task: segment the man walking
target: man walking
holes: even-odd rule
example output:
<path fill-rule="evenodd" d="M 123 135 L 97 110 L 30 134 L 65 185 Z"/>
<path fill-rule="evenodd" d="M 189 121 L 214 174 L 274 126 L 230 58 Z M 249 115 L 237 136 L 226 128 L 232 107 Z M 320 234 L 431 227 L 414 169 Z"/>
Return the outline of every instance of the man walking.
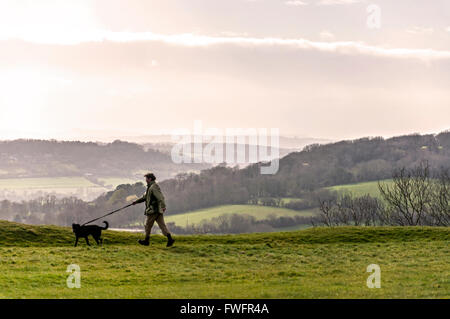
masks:
<path fill-rule="evenodd" d="M 168 230 L 166 225 L 164 221 L 163 214 L 166 210 L 166 206 L 165 204 L 164 197 L 159 186 L 156 182 L 156 178 L 153 173 L 149 173 L 145 175 L 147 186 L 147 190 L 143 197 L 133 202 L 133 206 L 134 205 L 145 202 L 146 204 L 145 214 L 147 218 L 145 226 L 145 230 L 146 236 L 144 240 L 138 240 L 139 244 L 146 246 L 148 246 L 150 237 L 151 230 L 155 221 L 156 221 L 162 232 L 164 236 L 168 237 L 167 247 L 171 247 L 175 241 Z"/>

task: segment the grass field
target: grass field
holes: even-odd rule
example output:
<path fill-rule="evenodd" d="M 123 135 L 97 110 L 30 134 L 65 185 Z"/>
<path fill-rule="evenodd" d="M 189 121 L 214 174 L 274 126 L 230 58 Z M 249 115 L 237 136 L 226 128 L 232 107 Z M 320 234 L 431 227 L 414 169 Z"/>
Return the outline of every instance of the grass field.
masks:
<path fill-rule="evenodd" d="M 165 248 L 162 236 L 153 236 L 150 248 L 136 245 L 137 234 L 106 231 L 104 247 L 88 247 L 83 243 L 77 248 L 71 247 L 74 238 L 69 228 L 45 226 L 28 226 L 0 221 L 0 297 L 5 298 L 450 298 L 450 253 L 449 249 L 450 228 L 406 227 L 358 227 L 316 228 L 295 232 L 214 236 L 177 236 L 174 248 Z M 381 289 L 369 289 L 365 283 L 370 274 L 365 271 L 369 264 L 378 264 L 381 268 Z M 68 274 L 66 270 L 69 264 L 78 264 L 81 270 L 81 289 L 69 289 L 66 284 Z"/>
<path fill-rule="evenodd" d="M 105 186 L 111 186 L 115 188 L 119 185 L 126 184 L 134 184 L 138 182 L 139 182 L 139 180 L 129 179 L 130 178 L 112 177 L 108 177 L 104 178 L 99 178 L 97 179 L 105 184 Z"/>
<path fill-rule="evenodd" d="M 284 227 L 274 228 L 273 231 L 276 232 L 281 232 L 294 231 L 306 229 L 314 226 L 311 225 L 299 224 L 300 225 L 296 225 Z"/>
<path fill-rule="evenodd" d="M 184 227 L 188 224 L 193 225 L 199 224 L 203 220 L 210 220 L 221 215 L 232 214 L 245 214 L 253 216 L 258 220 L 267 219 L 272 213 L 278 217 L 283 216 L 311 216 L 315 214 L 313 210 L 298 211 L 284 208 L 253 205 L 225 205 L 185 213 L 181 214 L 164 216 L 167 222 L 174 222 L 176 225 Z"/>
<path fill-rule="evenodd" d="M 301 202 L 302 200 L 301 198 L 291 197 L 282 197 L 284 198 L 280 198 L 282 204 L 287 204 L 293 202 Z M 279 198 L 273 197 L 265 197 L 267 198 L 262 197 L 258 199 L 260 200 L 259 201 L 258 205 L 262 205 L 264 200 L 267 199 L 277 200 Z"/>
<path fill-rule="evenodd" d="M 93 183 L 83 177 L 53 177 L 51 178 L 24 178 L 4 179 L 0 179 L 0 189 L 9 189 L 13 190 L 24 189 L 42 189 L 77 188 L 82 188 L 101 187 Z"/>
<path fill-rule="evenodd" d="M 48 189 L 71 188 L 69 189 L 77 188 L 81 188 L 102 187 L 92 182 L 81 176 L 79 177 L 60 177 L 38 178 L 22 178 L 0 179 L 0 189 L 9 189 L 13 190 L 24 189 Z M 103 178 L 97 178 L 106 185 L 112 185 L 114 188 L 122 184 L 133 184 L 139 181 L 136 180 L 117 177 L 107 177 Z"/>
<path fill-rule="evenodd" d="M 381 197 L 378 187 L 378 181 L 374 181 L 372 182 L 367 182 L 351 184 L 344 185 L 340 185 L 329 187 L 327 189 L 341 193 L 347 193 L 357 197 L 362 196 L 368 194 L 374 197 Z M 392 185 L 392 180 L 384 180 L 380 182 L 388 185 Z"/>
<path fill-rule="evenodd" d="M 285 198 L 281 198 L 281 200 L 282 204 L 286 204 L 294 202 L 300 202 L 303 200 L 300 198 L 291 197 L 287 197 Z"/>

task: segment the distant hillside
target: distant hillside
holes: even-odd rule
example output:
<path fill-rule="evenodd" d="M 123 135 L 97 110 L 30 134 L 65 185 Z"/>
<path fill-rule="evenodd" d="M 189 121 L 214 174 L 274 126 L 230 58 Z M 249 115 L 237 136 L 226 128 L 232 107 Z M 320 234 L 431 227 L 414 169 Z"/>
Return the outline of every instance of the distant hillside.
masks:
<path fill-rule="evenodd" d="M 195 159 L 196 160 L 202 161 L 204 152 L 204 149 L 208 146 L 212 149 L 216 150 L 219 149 L 222 151 L 224 162 L 225 163 L 231 166 L 235 166 L 236 164 L 234 157 L 231 163 L 226 162 L 227 156 L 227 148 L 225 143 L 221 144 L 215 143 L 200 143 L 196 144 L 192 143 L 183 145 L 183 147 L 186 147 L 191 150 L 190 157 L 194 163 Z M 269 161 L 274 159 L 283 157 L 292 152 L 301 150 L 304 146 L 300 148 L 295 149 L 285 148 L 278 148 L 272 147 L 265 158 L 258 157 L 257 160 L 262 161 Z M 258 145 L 246 144 L 235 144 L 233 148 L 235 154 L 244 154 L 245 159 L 242 163 L 238 163 L 238 165 L 242 165 L 244 167 L 249 164 L 249 160 L 251 152 L 251 147 Z M 144 144 L 144 149 L 150 149 L 157 150 L 163 153 L 167 154 L 171 154 L 172 149 L 175 144 Z M 257 152 L 257 148 L 255 146 L 253 152 Z M 252 163 L 257 161 L 253 161 Z"/>
<path fill-rule="evenodd" d="M 309 137 L 294 137 L 280 136 L 279 141 L 279 147 L 283 149 L 300 150 L 304 147 L 311 144 L 323 144 L 332 142 L 332 140 L 319 138 Z M 173 144 L 173 140 L 171 135 L 146 135 L 142 136 L 122 136 L 115 139 L 123 140 L 135 143 L 148 145 L 151 146 L 156 145 Z"/>
<path fill-rule="evenodd" d="M 323 145 L 312 145 L 305 147 L 304 151 L 291 153 L 280 160 L 278 173 L 274 175 L 260 175 L 260 164 L 255 164 L 242 169 L 233 169 L 219 166 L 203 171 L 199 174 L 182 174 L 173 179 L 165 180 L 160 184 L 167 195 L 168 204 L 172 211 L 181 212 L 220 205 L 247 203 L 250 199 L 265 197 L 288 197 L 301 198 L 306 193 L 325 187 L 379 180 L 390 179 L 393 169 L 401 167 L 413 167 L 424 161 L 428 161 L 431 167 L 450 167 L 450 132 L 444 132 L 437 135 L 421 135 L 417 134 L 384 139 L 380 137 L 374 138 L 366 138 Z"/>
<path fill-rule="evenodd" d="M 280 160 L 278 173 L 274 175 L 260 175 L 260 164 L 251 165 L 243 169 L 225 167 L 220 165 L 197 173 L 182 173 L 173 178 L 160 181 L 168 206 L 167 217 L 207 208 L 225 205 L 258 205 L 272 207 L 285 208 L 301 211 L 318 207 L 319 199 L 330 195 L 326 189 L 335 186 L 332 190 L 354 190 L 376 194 L 376 183 L 363 184 L 344 187 L 344 185 L 390 179 L 394 168 L 415 166 L 424 161 L 428 161 L 431 168 L 450 165 L 450 132 L 445 132 L 437 135 L 407 135 L 388 139 L 378 138 L 366 138 L 323 145 L 314 145 L 306 147 L 303 151 L 289 154 Z M 20 203 L 0 202 L 0 218 L 34 224 L 50 224 L 69 225 L 74 221 L 86 221 L 122 206 L 145 192 L 145 185 L 141 183 L 120 185 L 89 203 L 75 199 L 62 199 L 28 200 Z M 109 169 L 101 166 L 103 161 L 118 173 L 120 164 L 123 172 L 127 172 L 129 166 L 137 167 L 145 165 L 148 154 L 135 144 L 117 142 L 105 147 L 105 152 L 110 147 L 123 147 L 119 162 L 115 165 L 113 157 L 116 152 L 109 151 L 106 155 L 98 153 L 100 170 L 105 172 Z M 117 228 L 142 222 L 142 206 L 132 206 L 123 213 L 112 216 L 109 220 Z M 127 158 L 128 148 L 133 150 L 140 149 L 134 153 L 143 157 Z M 152 168 L 161 176 L 161 172 L 152 164 Z M 94 161 L 90 156 L 86 163 Z M 165 168 L 174 167 L 168 164 Z M 82 163 L 80 157 L 75 157 Z"/>
<path fill-rule="evenodd" d="M 149 170 L 157 171 L 159 180 L 171 177 L 181 172 L 200 170 L 208 167 L 208 165 L 198 164 L 182 165 L 174 164 L 169 155 L 150 149 L 144 150 L 142 146 L 137 144 L 119 141 L 106 144 L 99 144 L 91 142 L 80 142 L 33 140 L 17 140 L 13 141 L 0 141 L 0 178 L 56 177 L 79 176 L 87 176 L 93 179 L 104 177 L 142 178 L 142 172 Z"/>
<path fill-rule="evenodd" d="M 315 144 L 325 144 L 331 142 L 331 140 L 312 138 L 305 138 L 280 136 L 278 146 L 272 145 L 271 144 L 269 153 L 263 157 L 259 154 L 257 159 L 250 161 L 252 152 L 256 152 L 256 148 L 250 149 L 254 146 L 258 146 L 257 142 L 250 141 L 248 137 L 243 137 L 238 143 L 236 139 L 233 149 L 233 154 L 241 153 L 242 154 L 240 158 L 245 160 L 242 162 L 237 163 L 238 166 L 242 168 L 257 161 L 270 161 L 277 158 L 281 158 L 292 152 L 301 151 L 305 146 Z M 193 143 L 185 143 L 183 147 L 188 146 L 186 147 L 192 151 L 190 155 L 192 159 L 198 159 L 202 161 L 204 149 L 207 145 L 214 150 L 220 149 L 224 159 L 224 163 L 230 166 L 234 166 L 236 165 L 235 159 L 231 162 L 226 162 L 228 157 L 227 158 L 228 147 L 224 144 L 209 142 L 210 138 L 198 136 L 199 139 L 203 139 L 203 142 Z M 157 141 L 159 140 L 160 142 L 143 143 L 144 149 L 150 149 L 157 150 L 166 154 L 170 154 L 175 143 L 168 136 L 162 135 L 160 136 L 152 136 L 148 137 L 148 140 Z M 226 137 L 222 137 L 222 141 L 226 141 Z M 145 140 L 145 136 L 141 138 Z"/>

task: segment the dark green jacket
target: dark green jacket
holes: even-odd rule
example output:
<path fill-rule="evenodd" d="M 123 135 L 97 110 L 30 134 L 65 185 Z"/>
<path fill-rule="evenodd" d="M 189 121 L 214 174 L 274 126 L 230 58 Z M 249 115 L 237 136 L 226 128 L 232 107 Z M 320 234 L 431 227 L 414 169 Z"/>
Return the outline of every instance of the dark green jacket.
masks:
<path fill-rule="evenodd" d="M 166 208 L 165 201 L 164 197 L 162 193 L 159 185 L 154 181 L 153 181 L 148 184 L 146 193 L 139 199 L 134 202 L 136 204 L 146 202 L 145 216 L 153 213 L 163 213 L 165 208 Z"/>

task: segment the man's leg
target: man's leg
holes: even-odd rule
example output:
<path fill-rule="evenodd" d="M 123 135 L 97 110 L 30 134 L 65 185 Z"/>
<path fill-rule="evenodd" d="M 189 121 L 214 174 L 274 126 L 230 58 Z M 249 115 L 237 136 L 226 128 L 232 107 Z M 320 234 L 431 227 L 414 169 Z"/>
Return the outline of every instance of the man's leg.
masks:
<path fill-rule="evenodd" d="M 145 225 L 145 239 L 143 240 L 139 240 L 139 243 L 142 245 L 148 246 L 152 227 L 157 217 L 157 215 L 155 214 L 149 214 L 151 215 L 147 215 L 147 217 Z"/>
<path fill-rule="evenodd" d="M 165 223 L 164 219 L 163 214 L 159 214 L 159 215 L 156 220 L 164 236 L 165 236 L 168 238 L 167 247 L 171 247 L 175 241 L 172 237 Z"/>

